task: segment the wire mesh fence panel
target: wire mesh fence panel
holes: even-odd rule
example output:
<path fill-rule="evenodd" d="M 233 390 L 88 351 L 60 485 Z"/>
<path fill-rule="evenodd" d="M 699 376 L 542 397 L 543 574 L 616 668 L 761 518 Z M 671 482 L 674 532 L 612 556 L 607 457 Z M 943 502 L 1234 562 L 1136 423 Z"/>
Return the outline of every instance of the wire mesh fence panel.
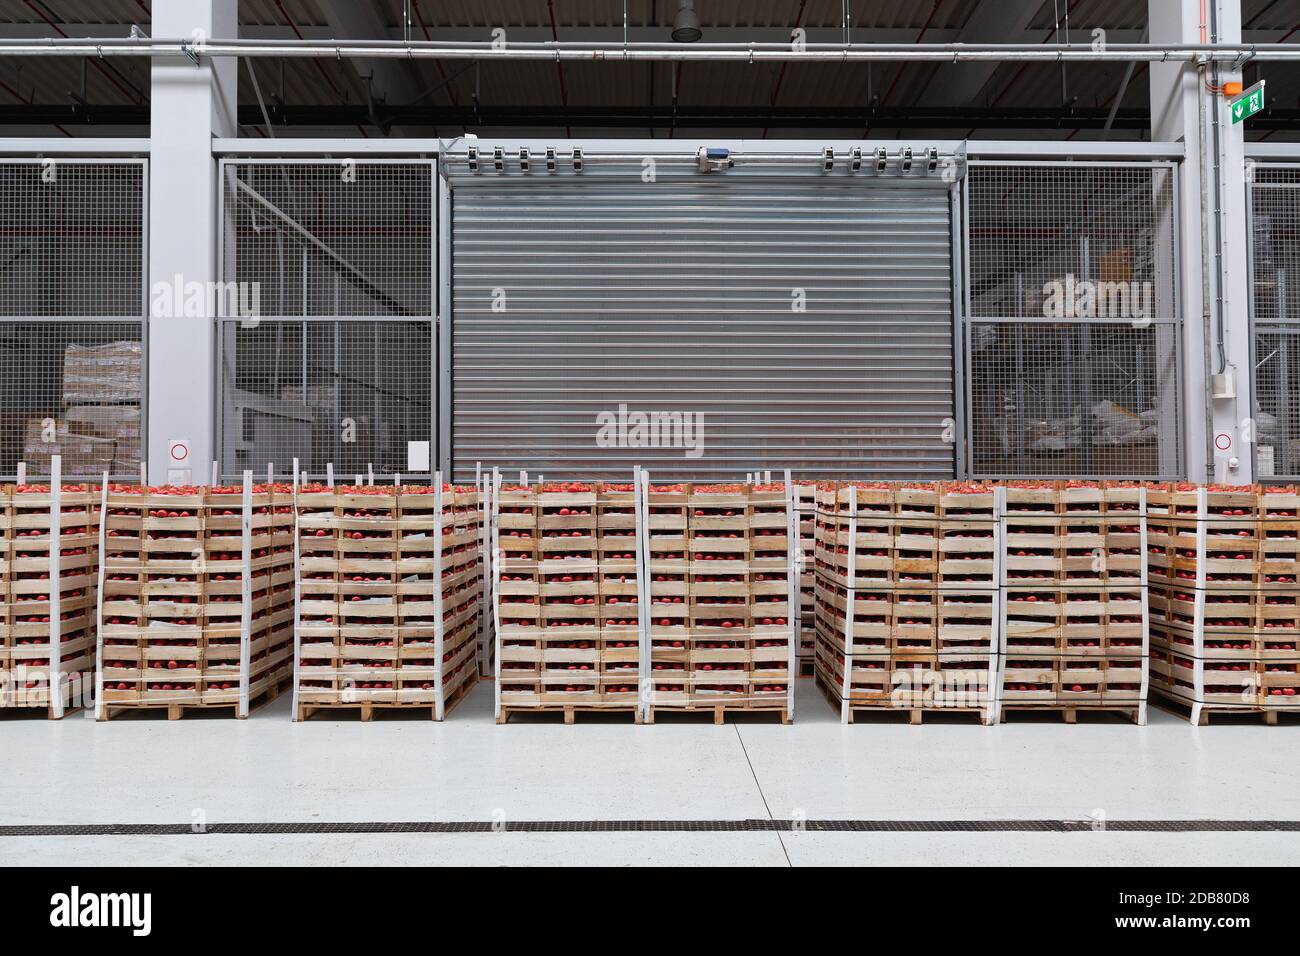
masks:
<path fill-rule="evenodd" d="M 1260 480 L 1300 478 L 1300 324 L 1292 326 L 1257 326 L 1254 338 L 1255 362 L 1254 398 L 1256 407 L 1254 419 L 1254 442 L 1256 473 Z"/>
<path fill-rule="evenodd" d="M 1256 476 L 1262 480 L 1300 480 L 1300 165 L 1254 165 L 1250 171 L 1250 218 L 1252 231 L 1251 312 L 1254 325 L 1254 447 Z"/>
<path fill-rule="evenodd" d="M 115 476 L 138 476 L 143 422 L 144 359 L 143 322 L 11 320 L 0 322 L 0 474 L 14 478 L 19 460 L 27 463 L 29 475 L 48 475 L 51 455 L 61 454 L 64 475 L 99 478 L 106 469 Z"/>
<path fill-rule="evenodd" d="M 224 213 L 223 280 L 245 283 L 256 292 L 256 314 L 267 316 L 426 316 L 433 313 L 433 166 L 427 161 L 379 162 L 342 160 L 270 163 L 232 162 L 223 165 Z"/>
<path fill-rule="evenodd" d="M 143 161 L 36 159 L 0 159 L 0 316 L 11 317 L 0 323 L 0 473 L 12 479 L 21 460 L 33 475 L 48 474 L 52 455 L 61 455 L 64 475 L 98 478 L 105 470 L 119 476 L 138 475 L 143 421 L 144 364 L 143 323 L 144 312 L 145 168 Z M 115 318 L 132 321 L 93 321 Z"/>
<path fill-rule="evenodd" d="M 968 436 L 972 474 L 982 477 L 1041 476 L 1175 476 L 1181 473 L 1180 361 L 1174 168 L 1167 164 L 1071 164 L 973 163 L 968 184 L 969 264 L 967 342 L 970 392 Z"/>
<path fill-rule="evenodd" d="M 1256 322 L 1300 322 L 1300 167 L 1256 167 L 1253 171 L 1251 188 L 1252 258 L 1252 313 Z"/>
<path fill-rule="evenodd" d="M 1177 474 L 1181 465 L 1176 421 L 1180 409 L 1177 324 L 1165 322 L 1139 328 L 1125 323 L 972 322 L 969 331 L 972 471 L 979 476 L 1039 476 L 1068 477 L 1114 475 L 1161 477 Z"/>
<path fill-rule="evenodd" d="M 1077 319 L 1176 318 L 1176 215 L 1173 167 L 1162 165 L 1072 164 L 1068 165 L 980 164 L 973 164 L 969 173 L 970 316 L 988 318 L 1056 318 Z M 1110 314 L 1124 307 L 1136 313 L 1150 303 L 1148 314 Z M 1066 302 L 1066 290 L 1075 294 L 1073 303 Z"/>
<path fill-rule="evenodd" d="M 270 463 L 279 475 L 289 475 L 295 456 L 301 469 L 312 476 L 323 476 L 329 463 L 348 480 L 371 469 L 383 476 L 414 471 L 413 463 L 432 440 L 432 376 L 433 324 L 427 320 L 275 320 L 225 320 L 221 323 L 222 471 L 228 477 L 237 477 L 246 468 L 262 474 Z"/>
<path fill-rule="evenodd" d="M 0 316 L 137 317 L 143 316 L 144 166 L 141 161 L 121 162 L 22 159 L 0 161 Z"/>

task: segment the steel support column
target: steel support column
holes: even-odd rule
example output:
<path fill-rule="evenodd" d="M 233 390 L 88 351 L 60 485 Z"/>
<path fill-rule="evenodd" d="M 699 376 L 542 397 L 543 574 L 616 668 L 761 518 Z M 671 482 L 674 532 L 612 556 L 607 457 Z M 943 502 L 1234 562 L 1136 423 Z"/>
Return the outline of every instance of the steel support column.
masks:
<path fill-rule="evenodd" d="M 1224 96 L 1203 88 L 1201 74 L 1193 63 L 1151 63 L 1150 80 L 1153 140 L 1183 141 L 1187 148 L 1178 213 L 1181 220 L 1181 307 L 1184 320 L 1186 473 L 1190 479 L 1246 483 L 1252 480 L 1252 457 L 1246 443 L 1250 438 L 1250 348 L 1247 300 L 1246 212 L 1240 172 L 1243 167 L 1243 127 L 1231 125 Z M 1148 0 L 1152 43 L 1199 42 L 1202 27 L 1201 0 Z M 1209 39 L 1229 43 L 1241 37 L 1240 0 L 1208 0 L 1204 25 Z M 1213 377 L 1223 371 L 1230 376 L 1234 397 L 1210 399 Z M 1220 68 L 1217 83 L 1240 79 L 1240 73 Z"/>
<path fill-rule="evenodd" d="M 235 135 L 236 60 L 192 60 L 183 56 L 157 56 L 152 64 L 149 253 L 150 308 L 149 339 L 149 420 L 146 452 L 151 482 L 180 481 L 206 481 L 214 450 L 214 297 L 205 293 L 217 277 L 217 198 L 216 163 L 212 154 L 213 138 Z M 173 0 L 155 7 L 152 29 L 159 36 L 230 36 L 236 33 L 237 0 Z M 180 438 L 190 440 L 190 459 L 179 470 L 170 468 L 167 441 Z"/>

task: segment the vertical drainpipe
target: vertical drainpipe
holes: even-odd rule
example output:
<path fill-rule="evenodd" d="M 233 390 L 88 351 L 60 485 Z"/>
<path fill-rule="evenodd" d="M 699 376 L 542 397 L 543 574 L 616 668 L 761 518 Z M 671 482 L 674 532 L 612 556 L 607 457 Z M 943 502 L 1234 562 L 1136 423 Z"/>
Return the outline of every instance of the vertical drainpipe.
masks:
<path fill-rule="evenodd" d="M 1215 454 L 1211 379 L 1212 295 L 1210 266 L 1209 189 L 1210 164 L 1207 160 L 1208 139 L 1207 132 L 1207 95 L 1204 76 L 1197 70 L 1197 85 L 1199 124 L 1198 146 L 1200 202 L 1200 247 L 1202 296 L 1203 358 L 1206 382 L 1203 399 L 1206 424 L 1206 468 L 1208 479 L 1213 480 L 1215 472 L 1214 462 Z"/>

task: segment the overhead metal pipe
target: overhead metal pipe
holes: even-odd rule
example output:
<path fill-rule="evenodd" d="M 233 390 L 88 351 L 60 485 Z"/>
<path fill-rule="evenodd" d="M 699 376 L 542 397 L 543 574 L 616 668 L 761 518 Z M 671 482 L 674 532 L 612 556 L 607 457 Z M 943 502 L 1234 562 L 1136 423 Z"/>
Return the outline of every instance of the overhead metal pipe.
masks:
<path fill-rule="evenodd" d="M 1090 44 L 974 44 L 952 43 L 916 44 L 808 44 L 797 49 L 789 43 L 696 43 L 689 46 L 667 43 L 632 43 L 625 46 L 583 41 L 533 41 L 494 46 L 492 41 L 318 40 L 200 39 L 100 38 L 0 39 L 0 56 L 183 56 L 192 57 L 387 58 L 505 60 L 645 61 L 800 62 L 918 61 L 939 62 L 1000 61 L 1073 62 L 1218 62 L 1300 60 L 1300 44 L 1110 44 L 1096 49 Z"/>

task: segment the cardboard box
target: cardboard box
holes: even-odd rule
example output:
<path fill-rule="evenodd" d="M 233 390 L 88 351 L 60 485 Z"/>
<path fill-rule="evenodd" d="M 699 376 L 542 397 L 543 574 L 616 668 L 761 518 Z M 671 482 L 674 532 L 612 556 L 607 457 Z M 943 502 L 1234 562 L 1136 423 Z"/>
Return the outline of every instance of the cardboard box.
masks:
<path fill-rule="evenodd" d="M 70 431 L 78 434 L 95 436 L 113 441 L 116 447 L 111 472 L 117 475 L 135 475 L 139 469 L 141 450 L 141 424 L 142 416 L 140 408 L 132 405 L 79 405 L 68 408 L 65 415 Z"/>
<path fill-rule="evenodd" d="M 47 436 L 46 425 L 47 419 L 28 419 L 23 456 L 33 474 L 49 474 L 52 455 L 62 455 L 62 474 L 72 476 L 99 476 L 106 470 L 112 471 L 116 441 L 92 435 L 82 434 L 70 430 L 67 420 L 53 420 L 53 433 Z"/>
<path fill-rule="evenodd" d="M 93 403 L 126 402 L 140 403 L 142 397 L 143 383 L 143 350 L 140 342 L 122 340 L 102 345 L 90 346 L 71 344 L 65 349 L 63 375 L 63 406 Z"/>

